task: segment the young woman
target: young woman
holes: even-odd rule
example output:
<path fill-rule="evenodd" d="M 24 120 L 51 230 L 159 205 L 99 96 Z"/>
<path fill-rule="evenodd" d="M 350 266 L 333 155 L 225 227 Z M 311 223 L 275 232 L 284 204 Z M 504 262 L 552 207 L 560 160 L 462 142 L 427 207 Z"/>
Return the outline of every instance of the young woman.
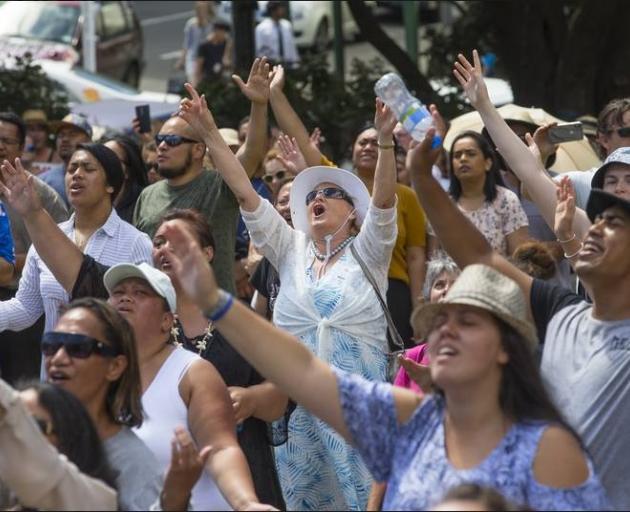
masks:
<path fill-rule="evenodd" d="M 84 144 L 72 155 L 66 171 L 65 182 L 69 201 L 75 212 L 68 221 L 60 224 L 61 231 L 84 253 L 106 265 L 129 261 L 137 263 L 151 260 L 151 242 L 147 235 L 120 219 L 113 207 L 113 202 L 122 186 L 124 178 L 120 163 L 114 152 L 101 144 Z M 9 300 L 0 302 L 0 330 L 10 330 L 19 331 L 32 325 L 41 315 L 45 314 L 45 331 L 49 331 L 56 325 L 60 307 L 68 302 L 69 296 L 41 259 L 36 248 L 30 247 L 16 296 Z M 13 167 L 11 162 L 5 161 L 2 168 Z"/>
<path fill-rule="evenodd" d="M 373 380 L 385 380 L 388 353 L 383 310 L 361 267 L 348 248 L 350 243 L 372 272 L 382 294 L 386 288 L 387 271 L 396 235 L 396 217 L 395 200 L 396 180 L 392 133 L 396 120 L 390 110 L 377 100 L 375 120 L 381 145 L 371 198 L 364 184 L 350 172 L 328 167 L 316 167 L 302 171 L 293 182 L 290 201 L 293 224 L 292 229 L 271 204 L 257 195 L 243 169 L 223 141 L 204 100 L 188 85 L 192 99 L 182 100 L 180 113 L 210 150 L 213 160 L 237 198 L 254 244 L 279 272 L 282 285 L 275 305 L 274 323 L 300 337 L 304 344 L 331 364 Z M 288 442 L 276 450 L 279 473 L 288 509 L 321 508 L 359 509 L 365 507 L 370 485 L 369 473 L 351 447 L 302 407 L 298 407 L 291 417 Z"/>
<path fill-rule="evenodd" d="M 467 131 L 460 134 L 454 139 L 450 153 L 450 164 L 452 171 L 449 193 L 458 206 L 483 234 L 495 250 L 504 255 L 510 256 L 518 246 L 528 240 L 528 220 L 517 196 L 504 186 L 499 171 L 495 154 L 487 140 L 481 135 L 472 131 Z M 438 250 L 438 241 L 432 236 L 430 247 L 431 257 L 445 256 L 443 252 Z"/>
<path fill-rule="evenodd" d="M 259 371 L 355 445 L 377 481 L 389 481 L 383 509 L 425 510 L 441 499 L 451 487 L 463 483 L 476 483 L 494 488 L 511 501 L 544 510 L 609 508 L 606 495 L 576 435 L 567 427 L 547 395 L 532 355 L 537 342 L 534 326 L 529 322 L 524 295 L 516 283 L 486 265 L 470 265 L 463 271 L 443 302 L 424 306 L 414 317 L 414 326 L 419 334 L 428 338 L 431 376 L 437 392 L 422 399 L 415 393 L 383 383 L 374 383 L 331 367 L 308 351 L 295 337 L 272 326 L 217 288 L 211 269 L 189 235 L 174 221 L 165 227 L 165 237 L 179 248 L 171 263 L 183 286 L 205 312 L 214 317 L 220 331 Z"/>

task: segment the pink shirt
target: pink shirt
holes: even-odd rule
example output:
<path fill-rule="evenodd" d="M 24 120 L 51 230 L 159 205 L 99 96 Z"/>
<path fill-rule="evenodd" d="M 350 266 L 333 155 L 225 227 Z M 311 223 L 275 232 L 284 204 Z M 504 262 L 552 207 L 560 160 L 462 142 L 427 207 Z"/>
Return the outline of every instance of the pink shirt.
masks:
<path fill-rule="evenodd" d="M 410 377 L 407 373 L 404 368 L 401 367 L 396 376 L 393 383 L 396 386 L 409 389 L 421 395 L 424 394 L 422 389 Z M 429 360 L 426 342 L 405 352 L 405 357 L 411 359 L 415 362 L 424 366 L 429 366 Z"/>

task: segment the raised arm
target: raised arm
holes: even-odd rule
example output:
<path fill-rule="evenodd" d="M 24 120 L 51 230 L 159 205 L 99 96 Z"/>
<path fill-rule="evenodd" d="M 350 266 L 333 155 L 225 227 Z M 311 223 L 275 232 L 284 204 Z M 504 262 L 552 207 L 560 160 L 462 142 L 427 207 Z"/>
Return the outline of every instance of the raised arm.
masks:
<path fill-rule="evenodd" d="M 209 110 L 204 96 L 200 96 L 190 83 L 184 84 L 191 97 L 181 101 L 179 114 L 191 127 L 196 133 L 197 137 L 204 142 L 217 169 L 238 200 L 240 206 L 246 211 L 255 211 L 262 200 L 253 187 L 247 174 L 239 161 L 224 141 Z"/>
<path fill-rule="evenodd" d="M 454 74 L 472 105 L 479 113 L 486 127 L 499 151 L 512 170 L 525 186 L 532 200 L 536 203 L 549 227 L 553 230 L 554 224 L 556 201 L 556 185 L 546 172 L 541 159 L 536 157 L 510 128 L 489 99 L 487 88 L 483 78 L 482 67 L 478 53 L 475 49 L 473 55 L 474 66 L 460 53 L 455 64 Z M 584 237 L 590 226 L 590 221 L 581 209 L 574 220 L 574 227 L 580 240 Z M 528 142 L 531 146 L 534 142 L 530 135 Z"/>
<path fill-rule="evenodd" d="M 35 186 L 34 177 L 25 171 L 19 159 L 15 159 L 15 166 L 5 160 L 1 168 L 4 184 L 0 184 L 5 200 L 22 218 L 34 246 L 43 261 L 66 291 L 71 291 L 77 278 L 84 256 L 78 248 L 61 230 L 43 207 Z"/>
<path fill-rule="evenodd" d="M 455 204 L 432 175 L 432 167 L 438 157 L 441 148 L 430 149 L 435 131 L 431 128 L 423 141 L 410 149 L 407 158 L 407 167 L 410 171 L 412 184 L 422 204 L 433 229 L 442 246 L 461 269 L 471 264 L 480 263 L 493 267 L 515 280 L 521 287 L 528 298 L 530 293 L 532 280 L 528 275 L 522 272 L 493 250 L 488 241 Z M 436 126 L 443 126 L 442 120 L 434 106 L 430 107 Z"/>
<path fill-rule="evenodd" d="M 231 76 L 243 93 L 251 102 L 250 119 L 248 132 L 246 140 L 237 153 L 238 158 L 249 177 L 253 176 L 264 156 L 267 142 L 268 105 L 270 93 L 270 68 L 265 57 L 255 59 L 251 69 L 249 77 L 246 84 L 237 74 Z"/>
<path fill-rule="evenodd" d="M 283 91 L 285 81 L 284 68 L 280 65 L 276 65 L 273 69 L 270 87 L 271 92 L 270 99 L 272 109 L 277 122 L 281 130 L 289 136 L 295 139 L 303 155 L 308 166 L 314 166 L 321 165 L 322 159 L 322 155 L 320 151 L 312 142 L 307 130 L 299 117 L 291 105 Z"/>
<path fill-rule="evenodd" d="M 397 119 L 391 109 L 384 104 L 378 97 L 376 100 L 376 109 L 374 123 L 378 136 L 378 156 L 372 193 L 372 204 L 381 209 L 392 208 L 395 203 L 396 179 L 396 166 L 394 152 L 393 131 L 397 123 Z"/>

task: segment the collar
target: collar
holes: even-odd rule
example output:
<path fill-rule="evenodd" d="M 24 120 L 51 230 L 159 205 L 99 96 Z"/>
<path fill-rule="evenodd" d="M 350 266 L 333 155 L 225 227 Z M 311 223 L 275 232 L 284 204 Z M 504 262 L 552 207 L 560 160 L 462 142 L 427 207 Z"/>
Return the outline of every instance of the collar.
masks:
<path fill-rule="evenodd" d="M 122 221 L 116 212 L 115 208 L 112 207 L 112 209 L 108 218 L 104 224 L 98 228 L 95 232 L 103 231 L 107 236 L 111 238 L 115 237 L 119 226 Z M 76 212 L 73 212 L 66 224 L 68 227 L 68 233 L 74 230 Z"/>

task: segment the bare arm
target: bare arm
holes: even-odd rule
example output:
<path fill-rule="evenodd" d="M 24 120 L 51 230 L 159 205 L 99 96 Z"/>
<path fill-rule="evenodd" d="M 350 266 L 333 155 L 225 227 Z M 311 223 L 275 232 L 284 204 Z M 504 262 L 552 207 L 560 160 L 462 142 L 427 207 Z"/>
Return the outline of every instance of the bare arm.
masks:
<path fill-rule="evenodd" d="M 406 257 L 408 272 L 410 283 L 410 289 L 412 304 L 414 308 L 418 305 L 424 284 L 426 269 L 426 262 L 425 247 L 407 247 L 407 257 Z"/>
<path fill-rule="evenodd" d="M 387 488 L 387 483 L 383 482 L 373 482 L 368 500 L 366 511 L 380 511 L 382 508 L 384 496 L 386 492 Z"/>
<path fill-rule="evenodd" d="M 216 370 L 211 364 L 203 360 L 198 360 L 192 364 L 180 384 L 180 394 L 188 406 L 188 422 L 191 433 L 198 445 L 211 448 L 206 468 L 227 501 L 236 510 L 244 510 L 252 503 L 257 503 L 257 499 L 247 461 L 238 443 L 236 436 L 236 427 L 227 388 Z"/>
<path fill-rule="evenodd" d="M 236 421 L 239 423 L 250 417 L 254 417 L 267 422 L 272 422 L 282 417 L 288 405 L 288 396 L 282 392 L 272 383 L 266 381 L 259 384 L 247 387 L 228 387 L 233 404 Z"/>
<path fill-rule="evenodd" d="M 372 192 L 372 203 L 378 208 L 383 209 L 392 208 L 395 204 L 396 182 L 396 168 L 394 152 L 393 133 L 397 120 L 393 113 L 381 100 L 377 98 L 376 103 L 376 109 L 374 122 L 378 135 L 379 150 Z"/>
<path fill-rule="evenodd" d="M 204 96 L 200 97 L 196 91 L 190 84 L 186 84 L 186 88 L 192 99 L 186 99 L 181 102 L 179 114 L 191 127 L 203 141 L 208 149 L 212 160 L 225 181 L 235 195 L 240 206 L 246 211 L 255 211 L 262 200 L 253 187 L 247 174 L 237 158 L 232 152 L 223 139 L 209 110 Z"/>
<path fill-rule="evenodd" d="M 5 183 L 1 186 L 5 199 L 15 211 L 21 215 L 27 230 L 34 246 L 43 261 L 66 291 L 70 292 L 75 284 L 84 256 L 78 248 L 61 230 L 43 207 L 35 186 L 34 177 L 25 171 L 20 161 L 17 158 L 14 166 L 6 160 L 2 166 L 2 175 Z"/>
<path fill-rule="evenodd" d="M 316 166 L 321 164 L 322 159 L 322 155 L 318 148 L 313 144 L 307 130 L 285 95 L 283 91 L 284 83 L 284 68 L 280 65 L 273 68 L 273 78 L 271 82 L 271 92 L 270 99 L 272 110 L 280 128 L 287 135 L 295 139 L 301 151 L 308 166 Z"/>
<path fill-rule="evenodd" d="M 262 59 L 256 58 L 253 64 L 246 84 L 237 74 L 232 76 L 244 95 L 251 101 L 250 121 L 247 137 L 244 145 L 240 147 L 237 153 L 238 158 L 249 177 L 253 176 L 264 156 L 267 142 L 267 134 L 269 90 L 269 65 L 264 57 Z"/>

